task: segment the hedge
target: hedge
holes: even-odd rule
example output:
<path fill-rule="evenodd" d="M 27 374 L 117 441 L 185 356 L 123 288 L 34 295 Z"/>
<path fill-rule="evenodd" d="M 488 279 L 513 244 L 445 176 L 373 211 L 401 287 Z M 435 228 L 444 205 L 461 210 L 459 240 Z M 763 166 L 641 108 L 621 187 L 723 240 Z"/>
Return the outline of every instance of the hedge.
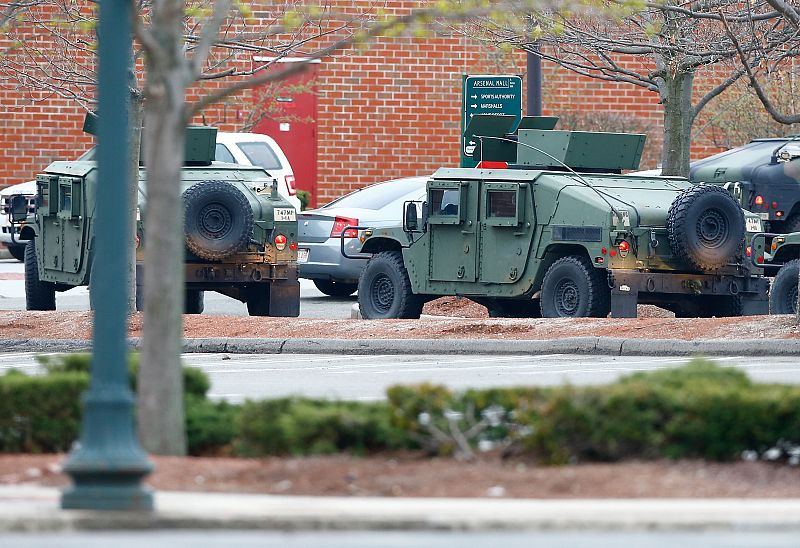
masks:
<path fill-rule="evenodd" d="M 737 458 L 745 451 L 763 451 L 781 440 L 800 442 L 800 386 L 754 384 L 742 372 L 697 360 L 684 367 L 636 374 L 606 386 L 538 388 L 503 388 L 455 393 L 439 385 L 399 386 L 389 388 L 387 402 L 360 403 L 290 398 L 245 403 L 241 406 L 207 400 L 208 378 L 199 370 L 185 369 L 187 435 L 191 454 L 214 454 L 231 452 L 241 456 L 288 455 L 345 452 L 360 454 L 374 451 L 420 448 L 440 454 L 470 455 L 480 449 L 500 448 L 544 462 L 609 461 L 630 458 L 699 458 L 726 460 Z M 79 396 L 88 386 L 88 358 L 71 356 L 47 363 L 48 375 L 31 377 L 11 372 L 0 378 L 0 452 L 29 452 L 66 451 L 78 434 L 81 409 Z M 135 357 L 131 366 L 131 383 L 135 383 Z"/>
<path fill-rule="evenodd" d="M 47 373 L 39 376 L 29 376 L 13 371 L 0 377 L 0 452 L 24 452 L 35 453 L 67 451 L 79 435 L 82 411 L 81 396 L 89 387 L 90 354 L 66 354 L 54 356 L 42 356 L 38 358 Z M 234 435 L 234 426 L 238 408 L 224 402 L 215 403 L 205 399 L 210 383 L 204 372 L 195 368 L 183 368 L 188 450 L 190 454 L 217 451 L 230 444 Z M 128 370 L 131 389 L 135 391 L 139 356 L 131 353 Z"/>

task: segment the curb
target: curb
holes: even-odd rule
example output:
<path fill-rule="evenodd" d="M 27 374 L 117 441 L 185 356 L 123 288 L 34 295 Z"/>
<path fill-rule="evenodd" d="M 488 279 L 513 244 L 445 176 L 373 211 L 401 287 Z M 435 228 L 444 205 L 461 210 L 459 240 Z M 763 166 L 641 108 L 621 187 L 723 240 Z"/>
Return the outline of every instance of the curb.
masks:
<path fill-rule="evenodd" d="M 540 340 L 468 339 L 347 339 L 313 338 L 269 339 L 241 338 L 219 338 L 185 339 L 183 353 L 291 354 L 336 354 L 343 353 L 361 355 L 382 354 L 452 355 L 586 354 L 628 356 L 691 356 L 695 355 L 716 356 L 800 356 L 800 340 L 778 339 L 724 340 L 697 340 L 643 339 L 600 337 L 575 337 L 562 339 Z M 91 350 L 92 342 L 87 340 L 6 339 L 3 343 L 3 352 L 71 352 Z M 141 348 L 141 339 L 129 338 L 129 348 L 137 350 Z"/>
<path fill-rule="evenodd" d="M 800 499 L 544 499 L 325 497 L 177 492 L 155 492 L 155 512 L 116 512 L 59 510 L 59 491 L 51 488 L 20 487 L 0 489 L 0 532 L 40 532 L 162 529 L 235 530 L 282 530 L 286 531 L 333 530 L 349 531 L 366 530 L 486 531 L 563 530 L 682 530 L 800 531 Z"/>

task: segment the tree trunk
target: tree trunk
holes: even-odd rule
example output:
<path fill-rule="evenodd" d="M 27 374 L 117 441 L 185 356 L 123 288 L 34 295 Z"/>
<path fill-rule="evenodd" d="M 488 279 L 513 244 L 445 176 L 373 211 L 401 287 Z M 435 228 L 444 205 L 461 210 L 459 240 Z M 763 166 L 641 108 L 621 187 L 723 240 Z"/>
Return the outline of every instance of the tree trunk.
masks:
<path fill-rule="evenodd" d="M 139 93 L 131 93 L 131 97 L 129 117 L 129 129 L 130 135 L 129 148 L 129 188 L 128 202 L 130 206 L 130 215 L 129 222 L 131 227 L 130 235 L 127 272 L 128 276 L 128 289 L 127 310 L 129 315 L 136 312 L 136 289 L 135 278 L 136 256 L 136 216 L 138 200 L 139 168 L 139 162 L 141 135 L 141 128 L 143 117 L 143 104 Z"/>
<path fill-rule="evenodd" d="M 662 156 L 662 174 L 687 177 L 689 172 L 691 137 L 691 128 L 693 120 L 693 115 L 691 102 L 694 73 L 683 73 L 669 74 L 668 70 L 668 76 L 659 82 L 660 94 L 664 112 L 664 132 Z"/>
<path fill-rule="evenodd" d="M 185 455 L 186 449 L 182 373 L 180 359 L 183 335 L 184 271 L 183 215 L 181 196 L 181 169 L 184 156 L 186 63 L 181 46 L 181 23 L 183 3 L 178 0 L 167 0 L 154 3 L 152 30 L 155 46 L 147 55 L 146 112 L 144 142 L 146 177 L 146 199 L 144 211 L 144 318 L 143 345 L 138 382 L 138 423 L 142 445 L 152 453 L 168 455 Z"/>

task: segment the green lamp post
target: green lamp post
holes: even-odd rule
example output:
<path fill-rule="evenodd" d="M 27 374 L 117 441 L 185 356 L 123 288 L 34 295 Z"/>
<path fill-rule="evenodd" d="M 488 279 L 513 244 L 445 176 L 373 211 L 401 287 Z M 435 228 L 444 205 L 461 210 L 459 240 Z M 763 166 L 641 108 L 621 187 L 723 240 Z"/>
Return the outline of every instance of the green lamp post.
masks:
<path fill-rule="evenodd" d="M 115 214 L 127 196 L 128 168 L 128 70 L 132 45 L 130 15 L 131 3 L 124 0 L 101 0 L 98 32 L 99 54 L 98 110 L 99 114 L 97 152 L 98 172 L 95 252 L 90 289 L 94 310 L 93 353 L 91 383 L 84 397 L 84 415 L 81 434 L 64 467 L 75 484 L 63 493 L 61 502 L 64 509 L 122 510 L 153 510 L 153 493 L 142 484 L 142 478 L 153 469 L 137 438 L 134 423 L 134 399 L 128 383 L 126 337 L 127 332 L 126 289 L 119 281 L 127 278 L 125 254 L 120 245 L 128 240 L 130 225 L 125 217 Z"/>

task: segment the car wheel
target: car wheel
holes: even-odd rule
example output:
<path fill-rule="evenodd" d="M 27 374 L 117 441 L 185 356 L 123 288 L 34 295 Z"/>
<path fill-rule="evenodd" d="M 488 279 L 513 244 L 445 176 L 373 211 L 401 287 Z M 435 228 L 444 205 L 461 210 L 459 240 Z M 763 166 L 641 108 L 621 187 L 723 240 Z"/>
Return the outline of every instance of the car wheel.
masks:
<path fill-rule="evenodd" d="M 786 263 L 781 267 L 770 288 L 769 301 L 769 309 L 771 314 L 796 314 L 798 302 L 798 278 L 800 271 L 800 260 L 796 259 Z"/>
<path fill-rule="evenodd" d="M 358 301 L 361 314 L 364 319 L 387 319 L 394 318 L 415 319 L 420 317 L 425 298 L 413 293 L 407 271 L 404 265 L 401 252 L 397 251 L 387 251 L 375 254 L 368 261 L 360 277 L 358 287 Z"/>
<path fill-rule="evenodd" d="M 20 262 L 24 262 L 26 244 L 18 244 L 16 245 L 12 244 L 8 244 L 8 250 L 13 258 Z"/>
<path fill-rule="evenodd" d="M 740 206 L 726 190 L 716 185 L 696 185 L 680 193 L 672 203 L 668 212 L 667 229 L 670 246 L 674 254 L 693 267 L 705 271 L 714 270 L 740 258 L 744 246 L 745 228 L 744 214 Z"/>
<path fill-rule="evenodd" d="M 543 280 L 540 299 L 541 300 L 541 317 L 607 317 L 610 305 L 610 292 L 604 270 L 598 270 L 582 258 L 575 256 L 568 256 L 557 260 L 548 269 Z"/>
<path fill-rule="evenodd" d="M 193 253 L 199 257 L 210 260 L 218 260 L 223 259 L 245 249 L 250 239 L 254 222 L 252 209 L 245 195 L 227 181 L 202 181 L 187 189 L 183 194 L 185 221 L 186 247 Z"/>
<path fill-rule="evenodd" d="M 313 282 L 319 291 L 331 297 L 347 297 L 353 294 L 358 289 L 358 284 L 354 283 L 338 282 L 329 280 L 314 279 Z"/>
<path fill-rule="evenodd" d="M 184 314 L 202 314 L 204 307 L 204 291 L 200 290 L 191 290 L 187 289 L 185 293 L 185 299 Z"/>
<path fill-rule="evenodd" d="M 25 267 L 25 279 L 26 309 L 39 311 L 52 310 L 56 310 L 55 295 L 55 284 L 50 282 L 41 281 L 39 277 L 35 240 L 30 240 L 25 247 L 24 263 Z"/>

